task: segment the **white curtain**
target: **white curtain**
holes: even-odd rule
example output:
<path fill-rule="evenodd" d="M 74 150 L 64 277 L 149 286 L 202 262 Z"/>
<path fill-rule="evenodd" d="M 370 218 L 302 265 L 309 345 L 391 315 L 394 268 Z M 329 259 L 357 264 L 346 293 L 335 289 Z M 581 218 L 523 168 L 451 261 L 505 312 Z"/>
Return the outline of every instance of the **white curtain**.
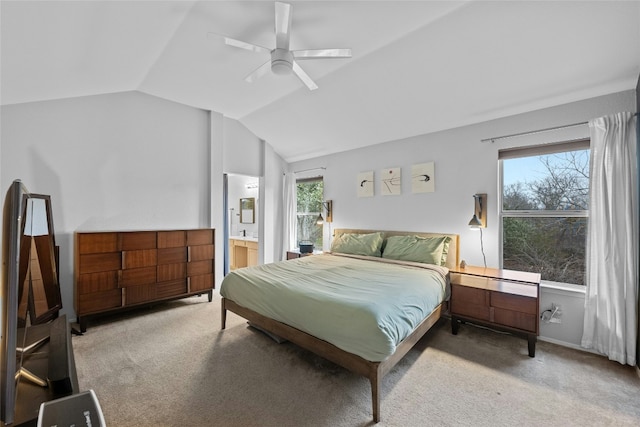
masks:
<path fill-rule="evenodd" d="M 638 299 L 638 176 L 636 131 L 637 119 L 632 113 L 620 113 L 599 118 L 589 122 L 591 138 L 590 191 L 590 209 L 587 248 L 587 264 L 585 312 L 582 346 L 593 349 L 620 363 L 632 365 L 636 364 L 637 315 Z"/>
<path fill-rule="evenodd" d="M 284 234 L 284 251 L 282 255 L 282 259 L 286 259 L 286 251 L 297 247 L 297 190 L 296 177 L 294 172 L 285 173 L 283 198 L 284 204 L 283 226 Z"/>

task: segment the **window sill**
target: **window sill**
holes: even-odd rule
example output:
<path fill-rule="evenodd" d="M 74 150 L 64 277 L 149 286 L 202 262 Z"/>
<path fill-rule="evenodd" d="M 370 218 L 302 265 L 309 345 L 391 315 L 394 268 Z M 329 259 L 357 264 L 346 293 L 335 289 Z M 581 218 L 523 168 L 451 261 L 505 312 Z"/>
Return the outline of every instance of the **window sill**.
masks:
<path fill-rule="evenodd" d="M 562 294 L 574 296 L 582 296 L 586 295 L 586 286 L 565 283 L 549 281 L 541 281 L 540 287 L 546 291 Z"/>

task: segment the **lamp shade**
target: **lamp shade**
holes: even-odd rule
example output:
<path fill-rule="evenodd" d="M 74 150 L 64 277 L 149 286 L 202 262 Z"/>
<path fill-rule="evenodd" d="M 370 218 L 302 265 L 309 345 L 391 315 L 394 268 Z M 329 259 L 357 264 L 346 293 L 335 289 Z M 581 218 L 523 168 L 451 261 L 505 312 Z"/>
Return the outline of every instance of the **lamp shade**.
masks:
<path fill-rule="evenodd" d="M 468 224 L 471 229 L 478 229 L 482 227 L 482 223 L 481 222 L 475 214 L 474 214 L 472 218 L 469 222 L 469 224 Z"/>

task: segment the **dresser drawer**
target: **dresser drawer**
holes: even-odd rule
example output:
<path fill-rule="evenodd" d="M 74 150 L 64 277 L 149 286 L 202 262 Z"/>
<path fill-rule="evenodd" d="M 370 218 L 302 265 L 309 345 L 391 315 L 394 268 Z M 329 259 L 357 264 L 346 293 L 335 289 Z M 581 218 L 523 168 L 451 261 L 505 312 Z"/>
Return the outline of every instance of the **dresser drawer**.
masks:
<path fill-rule="evenodd" d="M 201 230 L 187 230 L 187 246 L 204 245 L 214 244 L 214 230 L 208 229 L 203 229 Z"/>
<path fill-rule="evenodd" d="M 213 260 L 206 260 L 202 261 L 197 261 L 188 263 L 187 268 L 187 272 L 188 276 L 192 276 L 208 274 L 213 273 Z"/>
<path fill-rule="evenodd" d="M 150 267 L 139 268 L 124 270 L 120 270 L 119 275 L 119 286 L 122 287 L 137 286 L 155 283 L 157 278 L 156 271 L 156 267 Z"/>
<path fill-rule="evenodd" d="M 189 262 L 214 259 L 214 245 L 200 245 L 198 246 L 190 246 L 188 249 L 188 260 Z"/>
<path fill-rule="evenodd" d="M 157 261 L 159 265 L 166 264 L 182 263 L 187 261 L 187 247 L 179 247 L 177 248 L 168 248 L 158 249 L 158 254 Z"/>
<path fill-rule="evenodd" d="M 85 233 L 78 235 L 78 246 L 77 250 L 82 254 L 118 252 L 118 233 Z"/>
<path fill-rule="evenodd" d="M 157 249 L 147 249 L 143 250 L 138 250 L 122 251 L 122 268 L 125 269 L 153 266 L 157 264 Z"/>
<path fill-rule="evenodd" d="M 146 231 L 144 232 L 123 232 L 119 233 L 120 245 L 119 249 L 123 251 L 145 249 L 153 249 L 157 248 L 157 233 L 154 231 Z"/>
<path fill-rule="evenodd" d="M 189 292 L 195 292 L 209 290 L 214 288 L 213 274 L 207 274 L 205 275 L 191 276 L 188 278 L 189 288 Z"/>
<path fill-rule="evenodd" d="M 121 256 L 120 252 L 115 252 L 111 253 L 100 253 L 81 255 L 79 257 L 78 273 L 82 275 L 83 274 L 122 269 L 121 268 Z"/>
<path fill-rule="evenodd" d="M 125 306 L 143 303 L 152 301 L 156 299 L 157 291 L 157 286 L 154 284 L 147 284 L 149 285 L 136 286 L 128 287 L 123 290 L 124 294 L 124 302 Z"/>
<path fill-rule="evenodd" d="M 182 247 L 186 246 L 186 231 L 159 231 L 157 235 L 157 248 L 169 248 Z"/>
<path fill-rule="evenodd" d="M 169 298 L 175 296 L 181 295 L 187 293 L 187 280 L 185 277 L 184 279 L 176 280 L 165 282 L 158 283 L 157 286 L 156 297 L 160 299 Z"/>
<path fill-rule="evenodd" d="M 84 274 L 79 275 L 77 283 L 77 291 L 79 295 L 89 294 L 94 293 L 118 289 L 118 270 L 110 271 L 94 273 Z"/>
<path fill-rule="evenodd" d="M 78 316 L 94 313 L 120 307 L 122 303 L 122 296 L 120 289 L 80 295 L 78 297 L 78 303 L 77 312 Z"/>
<path fill-rule="evenodd" d="M 165 264 L 157 266 L 157 282 L 163 282 L 178 279 L 182 279 L 186 278 L 187 274 L 187 263 L 177 263 L 175 264 Z"/>

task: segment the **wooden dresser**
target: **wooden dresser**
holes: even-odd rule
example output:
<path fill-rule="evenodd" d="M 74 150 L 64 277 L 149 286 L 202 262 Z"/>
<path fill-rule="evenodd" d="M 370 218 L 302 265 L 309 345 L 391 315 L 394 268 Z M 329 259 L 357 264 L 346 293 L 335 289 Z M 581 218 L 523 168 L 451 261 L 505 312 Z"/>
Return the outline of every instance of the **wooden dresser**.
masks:
<path fill-rule="evenodd" d="M 484 324 L 497 329 L 505 330 L 524 337 L 528 340 L 528 350 L 530 358 L 535 356 L 535 346 L 539 332 L 539 318 L 540 274 L 490 268 L 468 266 L 464 268 L 450 269 L 451 279 L 451 308 L 452 334 L 458 334 L 459 322 L 468 320 L 473 323 Z"/>
<path fill-rule="evenodd" d="M 81 330 L 86 331 L 88 316 L 119 310 L 165 300 L 207 293 L 211 302 L 214 286 L 214 255 L 215 229 L 193 229 L 186 230 L 75 232 L 75 281 L 74 294 L 75 308 Z"/>

